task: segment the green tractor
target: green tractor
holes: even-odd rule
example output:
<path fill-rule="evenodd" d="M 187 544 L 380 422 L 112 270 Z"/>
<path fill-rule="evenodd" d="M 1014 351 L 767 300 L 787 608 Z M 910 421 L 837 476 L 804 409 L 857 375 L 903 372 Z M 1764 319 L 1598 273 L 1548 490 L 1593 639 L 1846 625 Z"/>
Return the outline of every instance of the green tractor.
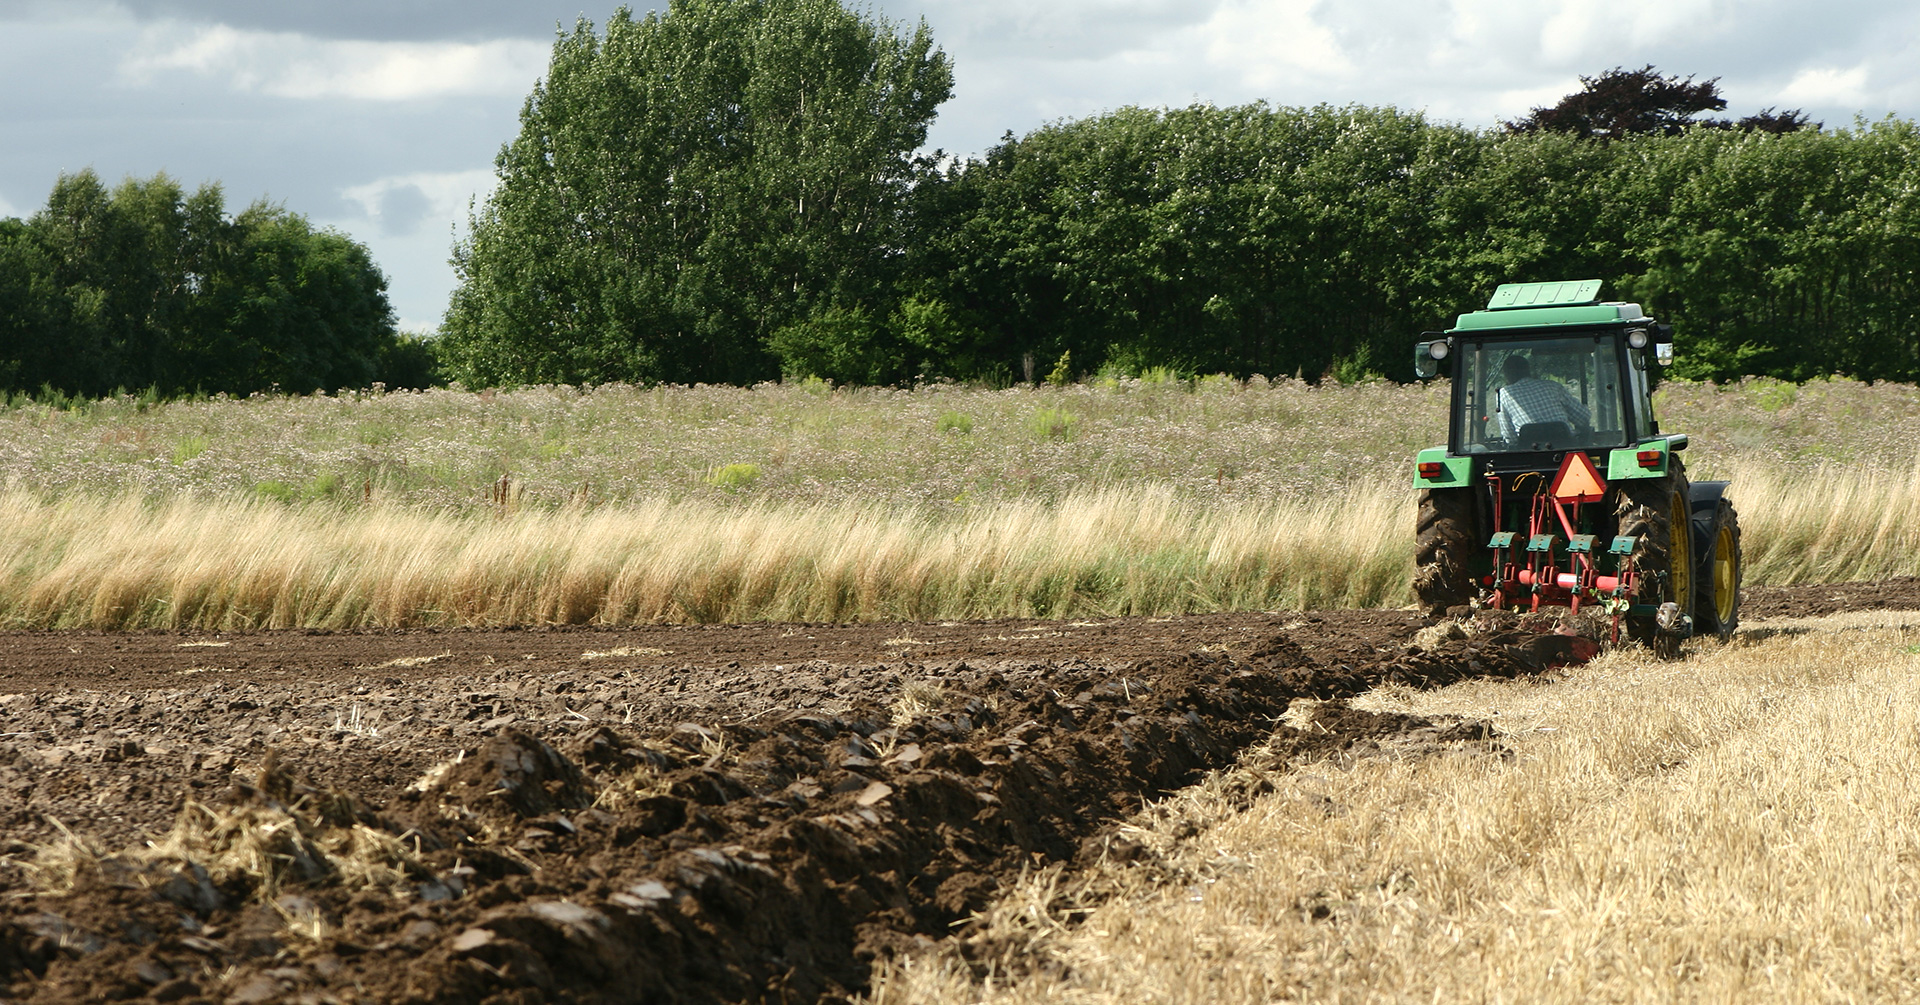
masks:
<path fill-rule="evenodd" d="M 1451 331 L 1427 333 L 1416 349 L 1416 369 L 1422 377 L 1451 376 L 1450 442 L 1418 453 L 1414 478 L 1419 497 L 1414 592 L 1429 615 L 1466 605 L 1524 611 L 1560 606 L 1611 615 L 1611 641 L 1625 634 L 1666 656 L 1677 654 L 1680 641 L 1697 632 L 1731 638 L 1738 621 L 1741 554 L 1739 525 L 1724 482 L 1689 482 L 1680 455 L 1689 445 L 1685 433 L 1662 433 L 1651 409 L 1659 368 L 1672 361 L 1672 328 L 1646 316 L 1638 304 L 1601 301 L 1599 280 L 1501 285 L 1485 309 L 1460 316 Z"/>

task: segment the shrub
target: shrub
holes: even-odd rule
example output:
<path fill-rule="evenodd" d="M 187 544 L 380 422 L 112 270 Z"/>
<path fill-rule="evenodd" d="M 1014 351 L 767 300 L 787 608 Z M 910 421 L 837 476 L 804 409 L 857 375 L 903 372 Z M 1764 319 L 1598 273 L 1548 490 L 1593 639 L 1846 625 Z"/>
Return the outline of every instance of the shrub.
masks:
<path fill-rule="evenodd" d="M 1046 376 L 1047 383 L 1056 386 L 1065 386 L 1073 381 L 1070 351 L 1062 353 L 1051 372 Z"/>
<path fill-rule="evenodd" d="M 183 438 L 177 442 L 172 454 L 172 459 L 175 464 L 183 464 L 203 454 L 210 447 L 210 438 L 203 435 L 190 435 Z"/>
<path fill-rule="evenodd" d="M 734 463 L 718 467 L 710 471 L 706 479 L 707 483 L 730 492 L 738 492 L 751 486 L 761 476 L 761 469 L 759 465 L 751 463 Z"/>
<path fill-rule="evenodd" d="M 1036 435 L 1044 439 L 1055 439 L 1072 440 L 1080 421 L 1079 417 L 1065 409 L 1048 407 L 1037 410 L 1031 419 L 1030 427 Z"/>

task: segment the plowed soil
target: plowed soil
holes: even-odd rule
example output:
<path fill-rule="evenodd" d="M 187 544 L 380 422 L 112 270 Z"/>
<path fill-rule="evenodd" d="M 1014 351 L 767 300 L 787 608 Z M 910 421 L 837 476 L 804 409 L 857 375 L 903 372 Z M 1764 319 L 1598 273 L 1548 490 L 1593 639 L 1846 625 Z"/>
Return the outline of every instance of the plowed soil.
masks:
<path fill-rule="evenodd" d="M 1009 878 L 1037 865 L 1076 861 L 1116 821 L 1275 736 L 1306 756 L 1405 731 L 1445 743 L 1488 743 L 1484 726 L 1340 713 L 1339 699 L 1390 681 L 1424 688 L 1475 676 L 1532 674 L 1570 657 L 1565 637 L 1512 632 L 1412 646 L 1422 620 L 1404 611 L 1350 611 L 1101 621 L 197 636 L 21 632 L 0 640 L 0 1001 L 684 1002 L 837 1000 L 862 989 L 875 956 L 949 936 Z M 1310 730 L 1289 731 L 1276 721 L 1296 698 L 1320 699 Z"/>
<path fill-rule="evenodd" d="M 1742 618 L 1755 620 L 1784 617 L 1809 617 L 1872 609 L 1911 610 L 1920 609 L 1920 577 L 1900 577 L 1881 581 L 1805 585 L 1786 587 L 1748 587 L 1742 590 Z"/>

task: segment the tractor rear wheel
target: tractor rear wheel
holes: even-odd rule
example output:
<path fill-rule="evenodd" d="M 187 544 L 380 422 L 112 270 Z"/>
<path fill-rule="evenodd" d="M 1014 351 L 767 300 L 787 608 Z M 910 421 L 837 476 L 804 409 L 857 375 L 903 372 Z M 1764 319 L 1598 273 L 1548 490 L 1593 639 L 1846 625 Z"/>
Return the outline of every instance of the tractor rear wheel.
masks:
<path fill-rule="evenodd" d="M 1705 556 L 1696 575 L 1694 614 L 1697 631 L 1714 633 L 1722 642 L 1730 641 L 1738 624 L 1739 593 L 1742 571 L 1741 534 L 1734 505 L 1724 497 L 1716 501 L 1715 508 L 1693 524 L 1694 533 L 1703 537 Z"/>
<path fill-rule="evenodd" d="M 1442 615 L 1451 607 L 1467 604 L 1475 592 L 1470 569 L 1470 559 L 1476 544 L 1473 493 L 1467 488 L 1423 489 L 1419 495 L 1416 535 L 1416 569 L 1413 586 L 1416 600 L 1423 613 L 1432 616 Z"/>
<path fill-rule="evenodd" d="M 1633 601 L 1636 605 L 1676 604 L 1682 616 L 1692 613 L 1694 594 L 1689 487 L 1680 458 L 1669 455 L 1670 473 L 1664 477 L 1615 481 L 1614 501 L 1618 535 L 1638 538 L 1629 562 L 1635 571 L 1640 590 Z M 1648 645 L 1659 658 L 1670 659 L 1679 656 L 1680 636 L 1659 631 L 1652 616 L 1628 616 L 1628 637 Z"/>

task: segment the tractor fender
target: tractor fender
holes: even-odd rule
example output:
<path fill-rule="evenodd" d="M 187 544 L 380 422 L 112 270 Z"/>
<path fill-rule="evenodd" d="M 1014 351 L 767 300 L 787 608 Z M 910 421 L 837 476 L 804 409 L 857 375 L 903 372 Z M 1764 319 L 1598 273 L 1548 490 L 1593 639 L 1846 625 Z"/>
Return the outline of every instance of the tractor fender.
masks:
<path fill-rule="evenodd" d="M 1722 480 L 1693 482 L 1689 486 L 1689 509 L 1694 557 L 1696 568 L 1704 569 L 1710 554 L 1716 529 L 1714 525 L 1720 502 L 1731 482 Z"/>
<path fill-rule="evenodd" d="M 1694 514 L 1700 513 L 1703 509 L 1710 512 L 1716 508 L 1718 502 L 1724 495 L 1731 481 L 1698 481 L 1689 483 L 1690 493 L 1690 511 Z"/>

